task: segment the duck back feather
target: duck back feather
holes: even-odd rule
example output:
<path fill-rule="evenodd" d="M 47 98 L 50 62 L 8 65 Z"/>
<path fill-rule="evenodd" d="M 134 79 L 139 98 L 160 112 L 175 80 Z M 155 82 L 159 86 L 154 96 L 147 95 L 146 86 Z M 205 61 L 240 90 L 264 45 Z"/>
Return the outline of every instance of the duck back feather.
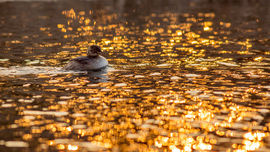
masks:
<path fill-rule="evenodd" d="M 62 69 L 66 70 L 83 71 L 96 70 L 102 69 L 108 65 L 108 61 L 102 56 L 99 55 L 95 57 L 91 57 L 83 56 L 73 59 Z"/>

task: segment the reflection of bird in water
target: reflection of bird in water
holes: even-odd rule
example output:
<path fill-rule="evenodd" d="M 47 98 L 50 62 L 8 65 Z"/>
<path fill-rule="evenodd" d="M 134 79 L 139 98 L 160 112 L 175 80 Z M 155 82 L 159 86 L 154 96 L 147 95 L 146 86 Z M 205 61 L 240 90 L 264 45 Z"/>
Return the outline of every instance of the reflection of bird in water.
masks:
<path fill-rule="evenodd" d="M 93 45 L 89 47 L 87 51 L 87 56 L 83 56 L 76 58 L 72 59 L 67 65 L 62 68 L 65 70 L 83 71 L 99 70 L 106 67 L 108 65 L 108 61 L 104 57 L 100 55 L 101 51 L 101 49 L 100 47 L 96 45 Z"/>

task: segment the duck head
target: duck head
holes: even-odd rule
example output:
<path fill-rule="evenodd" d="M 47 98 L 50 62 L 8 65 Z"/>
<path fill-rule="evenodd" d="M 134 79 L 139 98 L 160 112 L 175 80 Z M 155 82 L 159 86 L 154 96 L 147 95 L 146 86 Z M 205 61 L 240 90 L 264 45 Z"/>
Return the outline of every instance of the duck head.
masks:
<path fill-rule="evenodd" d="M 89 47 L 87 51 L 87 55 L 89 58 L 96 57 L 100 54 L 102 53 L 100 52 L 102 52 L 100 47 L 96 45 L 93 45 Z"/>

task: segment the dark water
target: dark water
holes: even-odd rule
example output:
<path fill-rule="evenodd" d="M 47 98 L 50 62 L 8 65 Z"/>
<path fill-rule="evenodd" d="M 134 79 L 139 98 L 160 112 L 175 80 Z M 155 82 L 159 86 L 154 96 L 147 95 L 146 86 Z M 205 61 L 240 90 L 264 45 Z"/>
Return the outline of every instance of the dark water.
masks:
<path fill-rule="evenodd" d="M 56 1 L 0 2 L 0 151 L 119 151 L 170 151 L 174 152 L 191 151 L 270 151 L 270 53 L 269 10 L 270 2 L 266 0 L 223 0 L 219 1 L 203 0 L 142 0 L 110 0 L 105 1 Z M 94 43 L 103 47 L 104 54 L 111 66 L 102 71 L 77 73 L 61 71 L 61 67 L 66 64 L 69 59 L 86 54 L 86 48 Z"/>

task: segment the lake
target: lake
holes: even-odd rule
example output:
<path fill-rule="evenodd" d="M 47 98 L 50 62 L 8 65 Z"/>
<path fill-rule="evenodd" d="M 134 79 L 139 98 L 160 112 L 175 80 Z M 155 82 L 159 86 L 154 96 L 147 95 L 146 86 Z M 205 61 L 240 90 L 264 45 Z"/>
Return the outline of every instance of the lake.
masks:
<path fill-rule="evenodd" d="M 170 0 L 166 1 L 162 0 L 36 0 L 0 0 L 0 146 L 0 151 L 42 152 L 47 151 L 74 151 L 151 152 L 225 151 L 229 152 L 262 151 L 270 151 L 270 12 L 268 0 Z M 110 65 L 105 69 L 98 71 L 65 71 L 61 69 L 69 60 L 86 54 L 86 50 L 91 45 L 99 45 L 103 51 L 103 56 L 107 58 Z"/>

